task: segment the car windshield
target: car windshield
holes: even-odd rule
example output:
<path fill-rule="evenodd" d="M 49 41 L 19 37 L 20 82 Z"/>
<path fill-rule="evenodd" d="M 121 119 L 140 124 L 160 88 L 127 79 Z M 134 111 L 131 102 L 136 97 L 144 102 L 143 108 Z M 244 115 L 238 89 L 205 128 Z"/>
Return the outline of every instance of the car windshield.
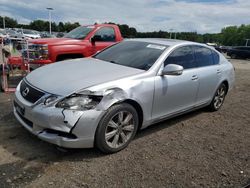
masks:
<path fill-rule="evenodd" d="M 95 28 L 91 26 L 81 26 L 79 27 L 78 27 L 66 34 L 65 35 L 64 37 L 67 38 L 79 39 L 83 39 Z"/>
<path fill-rule="evenodd" d="M 23 33 L 26 34 L 36 34 L 31 30 L 23 30 Z"/>
<path fill-rule="evenodd" d="M 164 45 L 146 42 L 136 41 L 125 41 L 120 43 L 119 43 L 110 47 L 103 51 L 95 55 L 94 58 L 121 65 L 122 65 L 135 68 L 144 70 L 148 70 L 155 62 L 163 52 L 168 46 Z"/>
<path fill-rule="evenodd" d="M 17 34 L 15 31 L 11 30 L 7 30 L 6 33 L 13 34 Z"/>

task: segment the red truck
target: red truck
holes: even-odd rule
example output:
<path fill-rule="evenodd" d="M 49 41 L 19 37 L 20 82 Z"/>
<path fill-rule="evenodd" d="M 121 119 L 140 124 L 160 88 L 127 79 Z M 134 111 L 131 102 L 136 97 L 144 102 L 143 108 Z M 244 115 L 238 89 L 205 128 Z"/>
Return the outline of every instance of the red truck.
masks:
<path fill-rule="evenodd" d="M 86 57 L 90 56 L 103 49 L 115 43 L 122 41 L 123 39 L 118 26 L 113 24 L 94 24 L 96 25 L 81 26 L 73 30 L 68 33 L 62 38 L 53 38 L 39 39 L 29 40 L 29 53 L 24 53 L 24 56 L 28 57 L 29 55 L 29 60 L 31 64 L 37 64 L 41 65 L 45 64 L 49 64 L 57 61 L 61 61 L 67 59 Z"/>

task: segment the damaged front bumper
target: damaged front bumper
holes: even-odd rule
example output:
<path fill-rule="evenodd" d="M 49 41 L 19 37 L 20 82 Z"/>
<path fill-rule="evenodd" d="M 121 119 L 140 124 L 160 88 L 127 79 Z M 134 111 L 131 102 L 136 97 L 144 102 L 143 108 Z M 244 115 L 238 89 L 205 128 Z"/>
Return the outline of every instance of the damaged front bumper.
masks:
<path fill-rule="evenodd" d="M 18 90 L 15 94 L 14 105 L 14 114 L 17 120 L 29 131 L 33 134 L 37 136 L 41 139 L 50 143 L 55 144 L 62 147 L 71 148 L 89 148 L 94 146 L 95 132 L 99 122 L 105 111 L 92 109 L 93 110 L 80 111 L 76 111 L 59 108 L 57 108 L 54 106 L 47 106 L 40 104 L 35 105 L 25 100 L 22 96 Z"/>

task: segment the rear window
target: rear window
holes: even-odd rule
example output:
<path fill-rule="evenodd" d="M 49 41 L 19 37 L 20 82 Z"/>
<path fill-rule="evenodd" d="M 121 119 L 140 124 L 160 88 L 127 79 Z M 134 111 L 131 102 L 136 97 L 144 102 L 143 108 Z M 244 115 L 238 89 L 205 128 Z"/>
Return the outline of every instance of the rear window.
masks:
<path fill-rule="evenodd" d="M 212 54 L 212 50 L 209 49 L 205 47 L 199 46 L 194 46 L 195 56 L 196 62 L 198 67 L 200 67 L 209 66 L 214 64 L 214 59 Z"/>
<path fill-rule="evenodd" d="M 111 42 L 115 41 L 115 32 L 113 28 L 111 27 L 104 27 L 100 29 L 95 33 L 95 36 L 100 36 L 100 41 Z"/>
<path fill-rule="evenodd" d="M 215 65 L 218 64 L 219 64 L 220 59 L 219 54 L 214 51 L 212 51 L 214 63 Z"/>

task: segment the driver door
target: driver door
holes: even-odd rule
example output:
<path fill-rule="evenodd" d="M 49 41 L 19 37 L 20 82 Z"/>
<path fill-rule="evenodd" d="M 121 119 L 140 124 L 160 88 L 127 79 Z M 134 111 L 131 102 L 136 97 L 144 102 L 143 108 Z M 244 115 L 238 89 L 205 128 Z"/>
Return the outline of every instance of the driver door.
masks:
<path fill-rule="evenodd" d="M 93 52 L 94 52 L 93 54 L 115 43 L 116 42 L 116 38 L 114 29 L 111 27 L 103 27 L 96 31 L 96 32 L 94 36 L 95 37 L 96 35 L 98 39 L 93 45 Z"/>
<path fill-rule="evenodd" d="M 170 115 L 175 114 L 194 107 L 198 90 L 199 82 L 197 74 L 194 56 L 192 46 L 183 46 L 176 49 L 168 56 L 163 65 L 166 66 L 169 64 L 175 64 L 183 66 L 184 69 L 182 75 L 172 75 L 156 76 L 155 81 L 155 89 L 152 116 L 153 119 L 159 118 L 163 118 Z"/>

